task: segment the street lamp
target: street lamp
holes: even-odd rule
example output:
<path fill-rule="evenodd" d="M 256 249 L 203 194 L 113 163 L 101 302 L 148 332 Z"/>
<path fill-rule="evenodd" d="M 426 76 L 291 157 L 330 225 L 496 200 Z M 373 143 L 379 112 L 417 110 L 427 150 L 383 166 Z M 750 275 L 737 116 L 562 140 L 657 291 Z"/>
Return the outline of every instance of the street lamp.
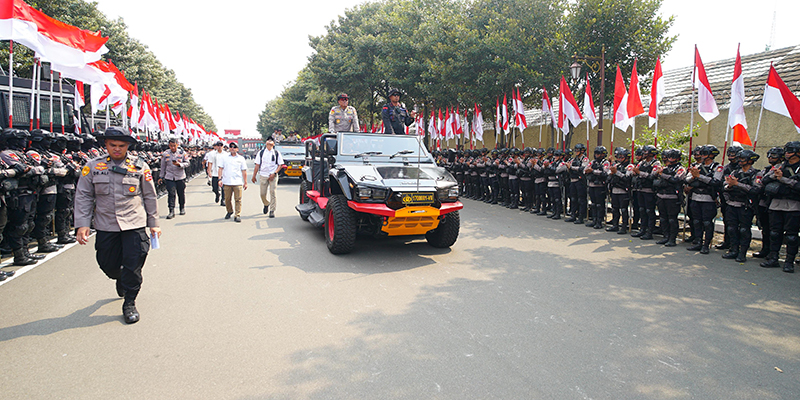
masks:
<path fill-rule="evenodd" d="M 605 97 L 605 48 L 603 45 L 600 57 L 578 56 L 576 52 L 572 57 L 573 61 L 574 61 L 570 68 L 571 75 L 573 80 L 580 80 L 581 66 L 578 62 L 586 62 L 590 68 L 595 74 L 600 73 L 600 78 L 601 82 L 600 91 L 599 114 L 600 114 L 598 130 L 597 145 L 602 146 L 603 126 L 603 112 Z"/>

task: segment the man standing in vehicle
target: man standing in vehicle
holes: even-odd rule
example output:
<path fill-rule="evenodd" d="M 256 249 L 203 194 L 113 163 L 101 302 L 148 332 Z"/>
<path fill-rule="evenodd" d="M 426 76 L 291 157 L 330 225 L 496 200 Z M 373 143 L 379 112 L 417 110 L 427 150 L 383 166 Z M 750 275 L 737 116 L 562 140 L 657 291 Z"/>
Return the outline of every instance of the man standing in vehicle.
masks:
<path fill-rule="evenodd" d="M 402 94 L 399 89 L 391 89 L 388 95 L 389 101 L 382 109 L 382 118 L 385 131 L 386 134 L 396 134 L 400 135 L 405 133 L 404 125 L 409 126 L 413 123 L 416 116 L 416 111 L 408 111 L 403 104 L 399 102 Z"/>
<path fill-rule="evenodd" d="M 333 133 L 340 132 L 359 132 L 359 121 L 355 107 L 349 106 L 349 96 L 343 92 L 337 97 L 338 105 L 331 108 L 329 115 L 329 132 Z"/>

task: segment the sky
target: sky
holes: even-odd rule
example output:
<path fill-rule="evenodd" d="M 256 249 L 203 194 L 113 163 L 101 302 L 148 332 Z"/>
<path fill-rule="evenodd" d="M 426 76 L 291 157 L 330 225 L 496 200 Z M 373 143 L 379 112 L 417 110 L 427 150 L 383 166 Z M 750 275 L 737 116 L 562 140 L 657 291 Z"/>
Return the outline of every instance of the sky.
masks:
<path fill-rule="evenodd" d="M 222 2 L 187 2 L 183 0 L 139 0 L 133 3 L 116 0 L 96 0 L 98 8 L 110 18 L 122 17 L 128 27 L 129 34 L 146 45 L 167 68 L 174 70 L 179 81 L 192 90 L 195 99 L 213 119 L 220 133 L 225 129 L 240 129 L 244 136 L 257 137 L 256 124 L 266 102 L 277 97 L 305 65 L 312 52 L 307 38 L 324 34 L 328 25 L 349 9 L 365 2 L 361 0 L 322 1 L 318 0 L 273 1 L 229 0 Z M 735 57 L 737 44 L 741 43 L 742 56 L 762 52 L 769 43 L 774 26 L 773 49 L 800 44 L 800 38 L 795 38 L 793 17 L 800 11 L 800 0 L 765 0 L 758 2 L 739 0 L 663 0 L 661 15 L 675 15 L 675 20 L 669 35 L 679 35 L 672 49 L 662 60 L 664 70 L 691 66 L 695 43 L 704 62 Z"/>

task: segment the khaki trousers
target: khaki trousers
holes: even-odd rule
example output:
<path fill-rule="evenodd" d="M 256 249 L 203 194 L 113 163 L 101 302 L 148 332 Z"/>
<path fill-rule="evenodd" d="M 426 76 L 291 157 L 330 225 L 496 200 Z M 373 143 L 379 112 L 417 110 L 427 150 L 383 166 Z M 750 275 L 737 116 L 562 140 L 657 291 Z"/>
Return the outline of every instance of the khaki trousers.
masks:
<path fill-rule="evenodd" d="M 265 176 L 259 176 L 260 184 L 260 194 L 263 206 L 268 206 L 270 212 L 274 212 L 276 210 L 277 202 L 276 191 L 278 180 L 277 176 L 271 181 Z M 266 195 L 269 194 L 269 197 Z"/>
<path fill-rule="evenodd" d="M 233 196 L 235 203 L 235 212 L 234 217 L 239 217 L 241 212 L 242 204 L 241 200 L 242 198 L 243 187 L 244 186 L 240 185 L 235 186 L 223 185 L 225 201 L 226 208 L 228 213 L 234 213 L 234 202 L 230 201 Z"/>

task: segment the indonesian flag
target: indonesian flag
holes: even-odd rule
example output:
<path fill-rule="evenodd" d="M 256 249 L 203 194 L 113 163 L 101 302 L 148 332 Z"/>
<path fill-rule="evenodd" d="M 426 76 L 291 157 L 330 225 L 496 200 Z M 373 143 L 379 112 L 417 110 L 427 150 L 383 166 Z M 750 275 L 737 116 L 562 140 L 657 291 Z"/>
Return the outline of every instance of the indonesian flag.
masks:
<path fill-rule="evenodd" d="M 139 104 L 138 85 L 138 81 L 134 86 L 134 90 L 131 95 L 130 100 L 130 107 L 128 110 L 128 117 L 130 121 L 130 126 L 133 127 L 137 126 L 139 118 Z"/>
<path fill-rule="evenodd" d="M 649 126 L 653 126 L 658 118 L 658 104 L 665 98 L 665 89 L 660 58 L 657 60 L 653 78 L 651 93 L 651 99 L 649 107 Z"/>
<path fill-rule="evenodd" d="M 422 112 L 419 112 L 416 117 L 415 122 L 416 132 L 418 136 L 422 136 L 423 137 L 425 136 L 425 132 L 424 117 Z"/>
<path fill-rule="evenodd" d="M 442 139 L 446 138 L 446 131 L 445 122 L 442 114 L 442 110 L 440 108 L 438 111 L 438 117 L 437 126 L 439 127 L 438 138 Z"/>
<path fill-rule="evenodd" d="M 617 65 L 614 100 L 613 109 L 614 109 L 613 122 L 616 127 L 624 131 L 630 126 L 630 121 L 627 110 L 628 95 L 619 65 Z"/>
<path fill-rule="evenodd" d="M 177 125 L 172 117 L 172 113 L 167 104 L 164 105 L 165 111 L 165 116 L 167 120 L 169 127 L 170 130 L 177 130 Z"/>
<path fill-rule="evenodd" d="M 524 103 L 522 101 L 520 92 L 518 87 L 514 99 L 515 121 L 516 126 L 521 128 L 519 129 L 524 129 L 528 127 L 527 121 L 525 115 Z"/>
<path fill-rule="evenodd" d="M 85 105 L 84 90 L 84 84 L 80 81 L 76 81 L 75 84 L 74 102 L 75 110 L 78 111 Z M 75 134 L 81 134 L 81 124 L 79 118 L 80 112 L 73 112 L 72 114 L 74 126 L 75 126 L 74 131 Z"/>
<path fill-rule="evenodd" d="M 476 140 L 483 142 L 483 126 L 484 122 L 483 120 L 481 108 L 475 104 L 475 113 L 473 119 L 473 133 Z"/>
<path fill-rule="evenodd" d="M 453 112 L 448 106 L 446 113 L 447 118 L 445 122 L 445 139 L 448 140 L 455 138 L 455 122 L 453 116 Z"/>
<path fill-rule="evenodd" d="M 800 132 L 800 101 L 786 85 L 780 77 L 772 64 L 771 66 L 763 98 L 763 108 L 785 116 L 791 118 L 799 134 Z"/>
<path fill-rule="evenodd" d="M 578 106 L 563 76 L 561 77 L 560 86 L 559 111 L 558 125 L 564 134 L 567 134 L 569 130 L 569 122 L 574 126 L 578 126 L 583 118 L 581 114 Z"/>
<path fill-rule="evenodd" d="M 67 66 L 79 67 L 91 62 L 99 60 L 102 55 L 109 51 L 105 44 L 108 39 L 100 36 L 99 32 L 95 33 L 75 27 L 54 19 L 33 8 L 21 0 L 3 0 L 0 4 L 0 40 L 12 40 L 24 45 L 34 51 L 43 58 Z"/>
<path fill-rule="evenodd" d="M 551 125 L 556 126 L 556 120 L 552 105 L 547 92 L 543 87 L 542 109 L 543 113 L 551 115 L 550 121 Z"/>
<path fill-rule="evenodd" d="M 584 101 L 583 112 L 587 119 L 589 123 L 591 123 L 592 128 L 596 127 L 598 123 L 597 118 L 595 112 L 595 107 L 593 101 L 592 95 L 587 72 L 586 77 L 586 84 Z"/>
<path fill-rule="evenodd" d="M 644 113 L 643 105 L 641 99 L 638 80 L 637 63 L 637 58 L 634 62 L 628 95 L 627 107 L 628 117 L 632 119 L 637 116 Z M 630 122 L 633 123 L 633 120 Z"/>
<path fill-rule="evenodd" d="M 501 112 L 500 107 L 499 98 L 496 98 L 496 108 L 495 129 L 495 134 L 499 134 L 502 125 Z"/>
<path fill-rule="evenodd" d="M 503 130 L 507 133 L 509 128 L 509 120 L 507 102 L 507 96 L 508 95 L 504 94 L 504 100 L 502 104 L 501 109 L 503 121 L 502 126 Z"/>
<path fill-rule="evenodd" d="M 744 108 L 744 102 L 745 90 L 742 73 L 741 59 L 738 46 L 737 53 L 732 84 L 730 105 L 728 119 L 728 126 L 732 128 L 733 132 L 733 140 L 742 144 L 752 146 L 752 143 L 747 132 L 747 125 Z"/>
<path fill-rule="evenodd" d="M 431 115 L 429 119 L 428 126 L 428 131 L 431 135 L 431 139 L 435 139 L 439 137 L 437 132 L 436 125 L 435 111 L 431 109 Z"/>
<path fill-rule="evenodd" d="M 693 87 L 698 88 L 698 113 L 708 122 L 714 118 L 719 114 L 719 111 L 711 90 L 710 84 L 708 79 L 701 59 L 696 46 L 695 49 L 695 68 L 693 76 Z"/>

